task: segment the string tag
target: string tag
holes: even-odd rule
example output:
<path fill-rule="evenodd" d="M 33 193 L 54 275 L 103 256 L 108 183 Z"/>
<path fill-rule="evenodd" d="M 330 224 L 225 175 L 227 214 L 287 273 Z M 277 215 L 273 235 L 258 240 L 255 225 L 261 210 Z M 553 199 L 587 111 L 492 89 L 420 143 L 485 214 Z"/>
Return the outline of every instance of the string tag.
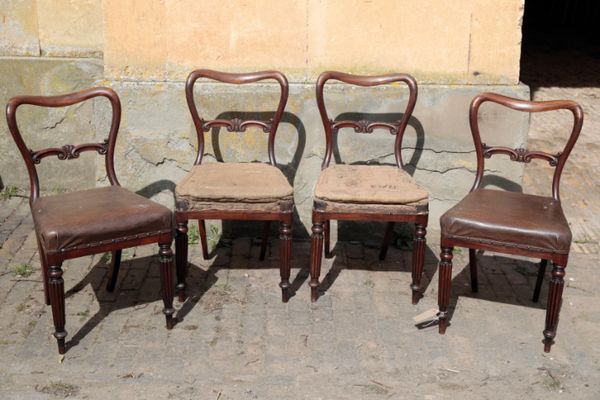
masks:
<path fill-rule="evenodd" d="M 433 308 L 427 310 L 422 313 L 417 315 L 418 316 L 413 317 L 413 320 L 417 326 L 421 329 L 428 327 L 438 322 L 439 318 L 439 311 L 437 308 Z"/>

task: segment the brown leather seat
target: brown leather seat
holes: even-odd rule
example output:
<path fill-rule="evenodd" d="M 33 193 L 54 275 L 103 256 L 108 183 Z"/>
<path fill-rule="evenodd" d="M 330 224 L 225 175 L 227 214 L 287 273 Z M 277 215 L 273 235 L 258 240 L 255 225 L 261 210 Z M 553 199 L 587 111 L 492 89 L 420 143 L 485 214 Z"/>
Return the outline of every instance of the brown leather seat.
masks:
<path fill-rule="evenodd" d="M 550 197 L 546 197 L 496 190 L 480 189 L 470 193 L 461 201 L 442 216 L 440 221 L 443 236 L 448 238 L 518 248 L 533 251 L 548 252 L 560 254 L 568 254 L 571 242 L 571 232 L 559 202 Z"/>
<path fill-rule="evenodd" d="M 42 245 L 47 252 L 60 252 L 80 248 L 85 248 L 163 233 L 172 232 L 172 214 L 169 209 L 119 186 L 110 186 L 39 198 L 34 201 L 31 206 L 34 223 Z"/>

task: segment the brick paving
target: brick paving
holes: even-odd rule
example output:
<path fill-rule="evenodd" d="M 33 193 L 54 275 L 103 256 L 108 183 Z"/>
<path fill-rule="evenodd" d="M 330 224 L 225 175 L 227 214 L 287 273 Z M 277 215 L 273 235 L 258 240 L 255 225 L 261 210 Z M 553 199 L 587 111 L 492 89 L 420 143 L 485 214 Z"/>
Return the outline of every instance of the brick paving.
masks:
<path fill-rule="evenodd" d="M 410 249 L 390 248 L 386 262 L 377 261 L 378 249 L 361 242 L 336 243 L 333 259 L 323 261 L 322 297 L 311 305 L 307 286 L 309 242 L 294 241 L 292 280 L 297 292 L 288 304 L 281 304 L 278 283 L 278 240 L 272 239 L 266 261 L 258 261 L 259 240 L 245 237 L 221 241 L 212 260 L 203 262 L 198 246 L 190 247 L 189 298 L 184 304 L 177 303 L 179 323 L 170 333 L 164 327 L 156 247 L 146 246 L 126 251 L 117 288 L 113 294 L 106 293 L 107 263 L 100 255 L 65 262 L 65 279 L 69 349 L 63 363 L 58 362 L 50 308 L 44 305 L 39 261 L 26 197 L 16 197 L 0 202 L 0 399 L 104 398 L 239 399 L 367 399 L 542 398 L 600 399 L 599 292 L 599 189 L 597 184 L 600 151 L 595 134 L 600 124 L 597 88 L 539 87 L 534 92 L 534 99 L 573 98 L 582 103 L 587 115 L 581 139 L 564 174 L 562 195 L 565 211 L 572 225 L 574 240 L 557 340 L 550 354 L 543 353 L 542 339 L 547 289 L 545 283 L 539 305 L 531 302 L 536 267 L 531 260 L 488 254 L 480 255 L 480 293 L 471 294 L 468 276 L 468 251 L 456 251 L 453 285 L 452 323 L 445 336 L 439 336 L 435 327 L 416 329 L 411 318 L 423 311 L 436 306 L 438 235 L 430 229 L 425 271 L 426 295 L 416 307 L 410 304 Z M 529 148 L 551 145 L 551 129 L 566 122 L 533 117 Z M 548 169 L 539 163 L 528 166 L 524 181 L 529 191 L 544 193 L 549 187 Z M 31 276 L 15 276 L 14 268 L 22 264 L 32 267 Z"/>

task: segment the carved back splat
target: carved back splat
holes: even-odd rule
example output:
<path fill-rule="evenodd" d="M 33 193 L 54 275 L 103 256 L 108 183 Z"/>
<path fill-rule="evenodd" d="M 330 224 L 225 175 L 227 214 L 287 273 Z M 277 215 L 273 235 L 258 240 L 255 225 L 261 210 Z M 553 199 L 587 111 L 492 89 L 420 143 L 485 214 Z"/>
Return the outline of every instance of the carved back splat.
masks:
<path fill-rule="evenodd" d="M 36 168 L 43 158 L 50 156 L 56 156 L 61 160 L 65 160 L 78 158 L 81 152 L 90 151 L 95 151 L 99 154 L 105 156 L 105 168 L 111 185 L 119 185 L 114 168 L 114 150 L 121 117 L 121 108 L 120 101 L 117 95 L 112 89 L 104 87 L 97 87 L 77 92 L 56 96 L 18 96 L 9 100 L 6 110 L 6 116 L 9 129 L 26 164 L 30 180 L 30 204 L 40 196 L 39 180 Z M 73 105 L 100 96 L 105 97 L 110 101 L 112 109 L 112 120 L 108 138 L 101 143 L 89 143 L 78 145 L 67 144 L 61 147 L 46 148 L 41 150 L 35 151 L 28 148 L 19 130 L 16 118 L 16 113 L 19 106 L 24 105 L 30 105 L 42 107 L 64 107 Z"/>
<path fill-rule="evenodd" d="M 395 148 L 395 157 L 397 166 L 401 169 L 404 165 L 402 159 L 401 150 L 403 135 L 415 106 L 418 93 L 418 89 L 416 81 L 413 77 L 407 74 L 395 74 L 375 76 L 362 76 L 354 75 L 333 71 L 328 71 L 321 74 L 317 80 L 316 91 L 317 102 L 326 136 L 326 151 L 322 165 L 322 169 L 327 168 L 330 163 L 333 151 L 333 134 L 338 132 L 340 128 L 353 128 L 355 132 L 360 133 L 370 134 L 376 129 L 388 129 L 392 135 L 396 135 Z M 357 121 L 344 120 L 335 122 L 329 118 L 324 101 L 324 87 L 327 81 L 333 79 L 348 84 L 366 87 L 378 86 L 398 82 L 403 82 L 409 87 L 409 97 L 407 105 L 401 120 L 395 123 L 374 121 L 372 122 L 363 120 Z"/>
<path fill-rule="evenodd" d="M 188 77 L 186 84 L 186 97 L 188 106 L 196 129 L 198 141 L 198 152 L 194 164 L 197 165 L 201 164 L 204 151 L 204 133 L 209 131 L 212 127 L 224 127 L 230 132 L 244 132 L 247 127 L 254 126 L 262 128 L 264 132 L 269 133 L 268 147 L 269 163 L 275 166 L 276 162 L 274 150 L 275 135 L 287 102 L 289 89 L 286 77 L 281 73 L 277 71 L 266 71 L 250 73 L 242 73 L 238 74 L 222 72 L 205 69 L 200 69 L 192 72 Z M 195 102 L 193 93 L 194 85 L 199 78 L 206 78 L 224 83 L 235 84 L 246 84 L 270 79 L 275 80 L 279 83 L 281 90 L 280 98 L 277 109 L 273 118 L 266 121 L 250 120 L 243 120 L 239 118 L 234 118 L 230 120 L 223 119 L 207 120 L 200 118 Z"/>
<path fill-rule="evenodd" d="M 551 166 L 556 167 L 553 178 L 552 193 L 554 199 L 560 201 L 559 187 L 561 174 L 567 159 L 580 134 L 584 118 L 582 109 L 577 103 L 569 100 L 545 101 L 530 101 L 512 98 L 494 93 L 484 93 L 475 97 L 471 102 L 469 115 L 470 125 L 477 157 L 477 169 L 476 178 L 471 191 L 481 188 L 481 186 L 485 163 L 485 158 L 489 158 L 493 155 L 498 154 L 508 155 L 512 161 L 528 163 L 533 159 L 539 159 L 546 160 Z M 521 148 L 514 149 L 501 146 L 489 146 L 482 142 L 478 122 L 478 112 L 481 104 L 488 101 L 495 103 L 514 110 L 532 113 L 559 110 L 570 110 L 574 118 L 573 128 L 562 152 L 554 154 L 538 151 L 531 151 Z"/>

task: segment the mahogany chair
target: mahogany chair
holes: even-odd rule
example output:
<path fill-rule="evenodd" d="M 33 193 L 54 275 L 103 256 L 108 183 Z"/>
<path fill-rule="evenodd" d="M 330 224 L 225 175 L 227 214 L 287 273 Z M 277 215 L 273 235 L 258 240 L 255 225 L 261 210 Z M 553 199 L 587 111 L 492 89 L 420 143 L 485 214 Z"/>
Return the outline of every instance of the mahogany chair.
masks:
<path fill-rule="evenodd" d="M 8 103 L 6 113 L 9 129 L 26 164 L 30 181 L 30 203 L 43 272 L 45 303 L 51 305 L 59 354 L 65 354 L 65 297 L 62 264 L 64 260 L 110 251 L 112 252 L 112 268 L 107 290 L 113 292 L 117 279 L 122 249 L 152 243 L 158 243 L 161 268 L 162 291 L 167 329 L 171 329 L 174 324 L 172 265 L 172 214 L 169 209 L 121 187 L 116 176 L 114 166 L 114 154 L 121 114 L 120 100 L 115 92 L 108 88 L 98 87 L 58 96 L 20 96 L 12 98 Z M 112 120 L 108 138 L 101 143 L 91 143 L 50 148 L 35 151 L 28 148 L 23 139 L 17 124 L 16 113 L 19 106 L 26 105 L 45 107 L 61 107 L 70 106 L 100 96 L 107 97 L 112 107 Z M 106 172 L 111 186 L 71 192 L 57 195 L 41 197 L 36 165 L 44 158 L 55 155 L 60 160 L 76 159 L 84 151 L 94 151 L 104 156 Z"/>
<path fill-rule="evenodd" d="M 560 177 L 568 157 L 580 133 L 583 122 L 583 112 L 580 106 L 572 101 L 548 101 L 538 102 L 516 99 L 492 93 L 483 93 L 474 98 L 470 107 L 470 125 L 477 157 L 477 169 L 476 178 L 470 193 L 441 217 L 441 257 L 439 265 L 439 333 L 444 335 L 448 322 L 448 310 L 451 286 L 453 247 L 458 246 L 469 248 L 469 256 L 472 292 L 478 291 L 476 249 L 519 255 L 541 259 L 538 275 L 532 300 L 537 303 L 547 263 L 553 263 L 552 277 L 550 281 L 544 334 L 544 351 L 549 352 L 555 339 L 562 298 L 565 272 L 572 236 L 561 206 L 559 191 Z M 563 151 L 555 154 L 496 146 L 488 146 L 481 141 L 478 123 L 478 113 L 481 103 L 492 102 L 514 110 L 532 113 L 565 109 L 572 112 L 574 119 L 573 129 Z M 496 154 L 508 155 L 512 161 L 527 163 L 534 159 L 545 160 L 555 168 L 552 186 L 552 197 L 485 189 L 481 188 L 485 159 Z"/>
<path fill-rule="evenodd" d="M 325 244 L 325 256 L 330 257 L 330 219 L 360 221 L 371 220 L 388 222 L 379 258 L 384 260 L 392 235 L 395 222 L 409 222 L 415 224 L 415 230 L 412 265 L 412 301 L 415 305 L 421 297 L 420 283 L 423 269 L 426 229 L 428 218 L 428 195 L 403 168 L 401 149 L 403 136 L 416 103 L 418 89 L 416 81 L 412 76 L 404 74 L 396 74 L 377 76 L 358 76 L 329 70 L 319 76 L 316 87 L 317 102 L 325 132 L 326 149 L 321 172 L 316 186 L 312 217 L 311 257 L 310 274 L 311 300 L 316 301 L 318 297 L 318 289 L 324 240 Z M 409 88 L 409 99 L 402 118 L 398 122 L 358 121 L 334 121 L 329 118 L 324 101 L 324 86 L 330 80 L 336 80 L 347 84 L 370 87 L 398 82 L 404 82 Z M 333 149 L 333 135 L 343 128 L 353 128 L 356 133 L 370 134 L 376 129 L 384 129 L 396 136 L 394 150 L 396 166 L 340 165 L 330 165 Z"/>
<path fill-rule="evenodd" d="M 257 220 L 264 221 L 260 259 L 264 260 L 271 221 L 280 221 L 280 267 L 282 298 L 285 303 L 289 298 L 293 212 L 294 208 L 293 189 L 277 166 L 275 156 L 274 146 L 277 129 L 281 120 L 288 97 L 288 81 L 282 73 L 273 71 L 237 74 L 201 69 L 191 72 L 186 83 L 186 98 L 197 133 L 198 143 L 197 156 L 191 171 L 176 187 L 176 207 L 175 216 L 177 225 L 176 246 L 176 259 L 178 275 L 177 291 L 180 300 L 185 301 L 185 282 L 187 267 L 188 237 L 188 220 L 193 219 L 198 220 L 200 239 L 204 259 L 209 259 L 205 225 L 205 219 L 236 220 Z M 199 77 L 230 84 L 246 84 L 266 80 L 274 80 L 280 85 L 280 96 L 278 106 L 273 118 L 266 121 L 252 120 L 243 120 L 239 118 L 227 119 L 204 120 L 199 116 L 194 99 L 194 86 Z M 268 143 L 269 163 L 202 163 L 204 148 L 204 133 L 216 127 L 224 127 L 230 132 L 244 132 L 247 127 L 260 127 L 264 132 L 269 134 Z"/>

